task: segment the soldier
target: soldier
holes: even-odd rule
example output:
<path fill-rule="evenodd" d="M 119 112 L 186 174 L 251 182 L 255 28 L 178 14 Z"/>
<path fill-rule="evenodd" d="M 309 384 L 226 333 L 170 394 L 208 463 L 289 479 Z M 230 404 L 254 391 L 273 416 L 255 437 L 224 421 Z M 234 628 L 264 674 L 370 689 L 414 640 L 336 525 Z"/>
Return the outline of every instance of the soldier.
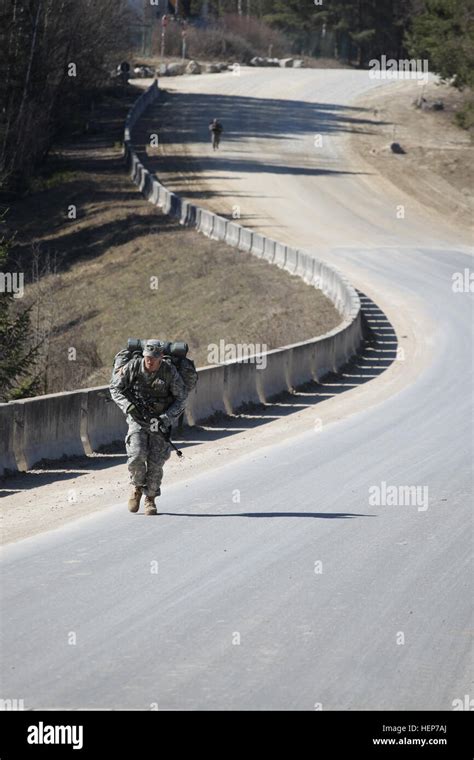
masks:
<path fill-rule="evenodd" d="M 170 455 L 170 446 L 158 429 L 158 423 L 168 434 L 174 421 L 184 409 L 186 398 L 185 386 L 176 368 L 170 363 L 163 360 L 163 343 L 158 340 L 149 340 L 145 345 L 142 356 L 134 357 L 114 374 L 110 388 L 111 397 L 123 412 L 127 414 L 128 432 L 125 440 L 132 491 L 127 505 L 131 512 L 138 512 L 142 494 L 145 494 L 145 515 L 156 515 L 155 497 L 160 495 L 160 489 L 163 473 L 163 465 Z M 138 411 L 133 398 L 146 404 L 157 419 L 146 422 Z"/>
<path fill-rule="evenodd" d="M 217 150 L 219 148 L 222 132 L 224 131 L 222 125 L 216 117 L 209 123 L 209 130 L 212 136 L 212 142 L 213 150 Z"/>

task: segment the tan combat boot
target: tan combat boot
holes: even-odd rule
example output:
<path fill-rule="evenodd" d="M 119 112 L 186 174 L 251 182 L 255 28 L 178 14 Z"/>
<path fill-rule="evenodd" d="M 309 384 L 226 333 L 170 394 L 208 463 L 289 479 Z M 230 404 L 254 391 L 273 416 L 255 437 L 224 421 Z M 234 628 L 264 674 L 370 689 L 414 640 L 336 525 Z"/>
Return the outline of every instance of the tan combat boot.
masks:
<path fill-rule="evenodd" d="M 138 512 L 140 504 L 140 500 L 142 495 L 142 490 L 140 487 L 134 486 L 128 501 L 128 507 L 129 511 L 134 513 Z"/>
<path fill-rule="evenodd" d="M 144 507 L 145 515 L 155 515 L 157 514 L 157 510 L 155 505 L 155 501 L 153 497 L 146 496 L 145 499 L 145 503 Z"/>

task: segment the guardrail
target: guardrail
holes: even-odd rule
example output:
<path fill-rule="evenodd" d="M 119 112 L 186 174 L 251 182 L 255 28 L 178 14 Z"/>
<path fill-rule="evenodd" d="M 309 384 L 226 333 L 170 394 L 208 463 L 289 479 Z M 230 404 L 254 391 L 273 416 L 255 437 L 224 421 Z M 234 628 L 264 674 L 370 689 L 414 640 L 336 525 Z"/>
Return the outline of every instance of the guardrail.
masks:
<path fill-rule="evenodd" d="M 324 335 L 307 341 L 282 347 L 265 353 L 265 363 L 261 361 L 262 355 L 199 369 L 199 382 L 188 398 L 185 423 L 193 425 L 217 412 L 232 413 L 247 403 L 267 402 L 276 395 L 311 380 L 319 380 L 329 372 L 338 370 L 356 353 L 362 340 L 361 304 L 357 293 L 341 273 L 306 252 L 283 244 L 194 205 L 166 189 L 144 166 L 135 152 L 131 138 L 133 126 L 149 105 L 159 97 L 157 81 L 140 96 L 127 116 L 124 137 L 124 152 L 133 182 L 148 200 L 179 220 L 182 225 L 191 226 L 210 237 L 262 258 L 300 277 L 307 283 L 322 290 L 336 306 L 342 317 L 341 325 Z M 107 401 L 108 386 L 32 398 L 0 405 L 0 476 L 12 471 L 30 469 L 42 459 L 56 460 L 77 455 L 89 455 L 104 446 L 124 438 L 126 431 L 125 418 L 116 405 Z"/>

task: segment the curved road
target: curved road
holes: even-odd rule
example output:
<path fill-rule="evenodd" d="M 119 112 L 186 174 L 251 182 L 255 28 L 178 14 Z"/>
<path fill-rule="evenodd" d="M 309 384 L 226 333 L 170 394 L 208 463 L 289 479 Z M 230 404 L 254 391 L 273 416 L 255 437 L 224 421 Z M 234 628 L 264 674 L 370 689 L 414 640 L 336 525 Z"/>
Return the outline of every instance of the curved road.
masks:
<path fill-rule="evenodd" d="M 374 85 L 363 71 L 242 71 L 240 77 L 229 74 L 173 80 L 174 117 L 185 130 L 177 146 L 164 146 L 175 162 L 167 177 L 176 188 L 184 186 L 178 163 L 189 166 L 188 154 L 196 153 L 202 174 L 185 182 L 189 196 L 218 211 L 240 204 L 244 222 L 337 264 L 390 318 L 404 353 L 378 379 L 318 405 L 318 416 L 331 407 L 331 421 L 321 429 L 308 423 L 308 431 L 166 489 L 160 505 L 165 514 L 144 524 L 142 514 L 132 518 L 121 504 L 61 529 L 5 547 L 2 566 L 2 698 L 24 698 L 26 707 L 176 709 L 390 709 L 451 710 L 454 701 L 472 693 L 471 650 L 472 614 L 472 294 L 452 292 L 452 274 L 473 266 L 466 238 L 348 157 L 347 125 L 370 130 L 371 113 L 350 108 L 350 100 Z M 226 125 L 226 140 L 218 157 L 209 151 L 206 121 L 217 114 Z M 398 204 L 405 205 L 405 219 L 395 216 Z M 323 135 L 322 146 L 315 148 L 314 135 Z"/>

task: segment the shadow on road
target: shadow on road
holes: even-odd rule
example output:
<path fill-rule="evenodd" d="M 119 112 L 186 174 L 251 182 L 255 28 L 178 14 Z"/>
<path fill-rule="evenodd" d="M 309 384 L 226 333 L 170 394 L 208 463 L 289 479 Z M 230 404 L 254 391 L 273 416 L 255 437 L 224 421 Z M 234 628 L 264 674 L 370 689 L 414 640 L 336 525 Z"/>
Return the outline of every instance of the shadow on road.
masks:
<path fill-rule="evenodd" d="M 183 513 L 159 512 L 157 516 L 190 517 L 208 517 L 212 518 L 219 517 L 225 517 L 268 518 L 285 518 L 289 517 L 294 518 L 310 518 L 333 519 L 344 519 L 356 517 L 376 517 L 372 515 L 357 513 L 322 513 L 300 512 L 276 512 L 234 513 Z"/>
<path fill-rule="evenodd" d="M 330 103 L 311 103 L 298 100 L 262 98 L 232 95 L 202 93 L 178 92 L 171 90 L 161 90 L 160 97 L 144 117 L 153 120 L 157 128 L 164 126 L 171 131 L 174 143 L 210 143 L 208 124 L 214 117 L 218 117 L 224 126 L 223 143 L 231 145 L 237 140 L 253 138 L 279 140 L 307 135 L 352 132 L 356 129 L 367 132 L 369 127 L 387 123 L 367 116 L 373 113 L 373 109 Z"/>
<path fill-rule="evenodd" d="M 347 171 L 307 165 L 307 161 L 295 156 L 295 164 L 291 165 L 281 161 L 279 141 L 286 140 L 314 141 L 314 136 L 337 133 L 368 132 L 367 127 L 381 123 L 362 116 L 372 110 L 334 104 L 308 103 L 297 101 L 236 96 L 181 93 L 162 91 L 159 100 L 146 111 L 133 133 L 133 140 L 137 153 L 148 169 L 159 177 L 166 174 L 165 185 L 172 190 L 175 183 L 183 179 L 178 175 L 185 174 L 190 185 L 193 171 L 198 171 L 201 179 L 202 172 L 231 172 L 233 179 L 242 172 L 336 177 L 351 174 L 360 175 L 368 172 Z M 275 155 L 256 155 L 253 151 L 248 160 L 241 155 L 249 151 L 239 150 L 243 141 L 256 138 L 275 141 Z M 210 141 L 208 123 L 217 113 L 225 128 L 221 150 L 216 154 L 207 150 Z M 159 145 L 177 145 L 177 152 L 149 150 L 151 134 L 158 135 Z M 181 152 L 180 147 L 190 143 L 207 146 L 196 155 Z M 209 198 L 208 191 L 193 190 L 188 187 L 184 196 L 191 198 Z M 206 174 L 206 181 L 212 181 L 213 174 Z"/>

